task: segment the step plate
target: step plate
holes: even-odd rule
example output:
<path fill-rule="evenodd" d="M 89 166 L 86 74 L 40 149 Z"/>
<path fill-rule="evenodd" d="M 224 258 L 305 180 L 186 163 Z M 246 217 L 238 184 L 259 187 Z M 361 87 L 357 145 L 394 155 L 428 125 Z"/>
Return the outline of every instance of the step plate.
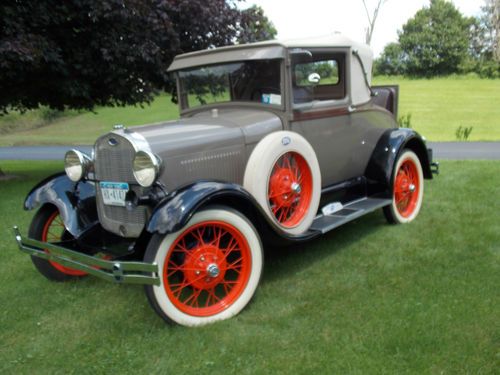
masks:
<path fill-rule="evenodd" d="M 344 205 L 343 209 L 330 215 L 325 215 L 321 214 L 316 217 L 312 224 L 310 229 L 325 233 L 344 224 L 371 212 L 375 210 L 391 204 L 391 199 L 369 198 L 365 198 L 345 204 Z"/>

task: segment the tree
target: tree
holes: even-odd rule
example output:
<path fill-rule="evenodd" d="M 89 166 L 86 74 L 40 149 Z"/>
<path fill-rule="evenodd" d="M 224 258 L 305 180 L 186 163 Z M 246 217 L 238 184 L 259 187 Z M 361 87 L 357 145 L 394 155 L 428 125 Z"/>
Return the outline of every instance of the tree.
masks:
<path fill-rule="evenodd" d="M 273 39 L 276 37 L 277 31 L 272 22 L 265 16 L 262 8 L 255 5 L 242 11 L 240 21 L 238 25 L 238 34 L 237 39 L 238 43 L 248 43 Z"/>
<path fill-rule="evenodd" d="M 378 2 L 376 6 L 373 11 L 373 14 L 370 13 L 367 6 L 366 1 L 367 0 L 362 0 L 366 13 L 369 25 L 366 30 L 366 35 L 365 40 L 368 45 L 370 45 L 374 30 L 376 21 L 381 7 L 387 0 L 378 0 Z"/>
<path fill-rule="evenodd" d="M 430 7 L 421 9 L 403 26 L 403 30 L 399 34 L 399 41 L 402 49 L 407 59 L 406 64 L 408 73 L 412 75 L 423 76 L 443 75 L 457 72 L 461 63 L 468 54 L 469 42 L 469 28 L 474 21 L 462 15 L 451 2 L 443 0 L 431 0 Z"/>
<path fill-rule="evenodd" d="M 380 75 L 402 75 L 406 73 L 406 57 L 399 43 L 390 43 L 385 46 L 383 51 L 379 58 L 375 60 L 374 68 L 375 74 Z"/>
<path fill-rule="evenodd" d="M 251 25 L 271 25 L 261 11 L 242 12 L 236 8 L 233 0 L 212 0 L 208 2 L 201 0 L 59 0 L 3 0 L 0 6 L 0 85 L 0 111 L 33 109 L 43 104 L 55 109 L 71 108 L 78 109 L 90 109 L 97 105 L 125 105 L 150 101 L 158 90 L 172 90 L 172 84 L 166 71 L 175 54 L 212 47 L 233 44 L 239 32 L 251 41 L 253 31 L 239 28 Z M 264 32 L 256 26 L 257 37 L 261 39 L 266 37 Z"/>
<path fill-rule="evenodd" d="M 476 22 L 472 48 L 477 55 L 484 60 L 494 60 L 500 63 L 500 0 L 485 0 L 485 4 L 481 8 L 482 12 Z"/>

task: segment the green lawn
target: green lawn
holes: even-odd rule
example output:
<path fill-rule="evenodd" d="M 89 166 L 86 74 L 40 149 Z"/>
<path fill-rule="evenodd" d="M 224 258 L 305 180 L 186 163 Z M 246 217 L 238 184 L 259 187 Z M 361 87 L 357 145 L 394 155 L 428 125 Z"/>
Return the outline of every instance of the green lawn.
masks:
<path fill-rule="evenodd" d="M 178 105 L 171 102 L 170 96 L 160 95 L 149 105 L 145 105 L 142 109 L 140 106 L 112 107 L 97 108 L 96 113 L 88 112 L 78 113 L 70 110 L 69 116 L 60 117 L 47 125 L 17 132 L 10 132 L 6 134 L 0 134 L 0 146 L 46 144 L 93 144 L 97 137 L 111 130 L 115 124 L 122 124 L 129 126 L 162 121 L 177 118 L 178 114 Z M 15 121 L 21 122 L 21 129 L 29 128 L 29 123 L 38 125 L 40 121 L 37 111 L 31 111 L 25 115 L 13 114 L 4 118 L 0 117 L 0 130 Z M 29 120 L 23 121 L 26 115 Z"/>
<path fill-rule="evenodd" d="M 373 84 L 400 84 L 400 115 L 411 113 L 412 119 L 411 126 L 431 141 L 456 141 L 455 133 L 458 127 L 473 127 L 469 140 L 500 141 L 500 80 L 488 80 L 468 76 L 431 79 L 410 79 L 399 77 L 376 77 Z M 149 123 L 178 118 L 178 106 L 172 103 L 166 94 L 155 99 L 151 106 L 135 107 L 96 108 L 96 113 L 87 112 L 83 113 L 71 112 L 47 125 L 42 117 L 43 111 L 31 111 L 24 115 L 15 114 L 0 117 L 0 146 L 44 144 L 93 144 L 96 138 L 111 129 L 114 124 L 123 124 L 127 126 Z"/>
<path fill-rule="evenodd" d="M 60 163 L 36 162 L 1 162 L 5 171 L 19 176 L 17 180 L 0 181 L 0 368 L 2 374 L 62 373 L 93 374 L 174 374 L 497 374 L 500 367 L 500 206 L 500 164 L 496 162 L 445 162 L 441 164 L 442 174 L 426 184 L 424 206 L 418 219 L 410 225 L 393 226 L 386 224 L 381 212 L 376 212 L 336 230 L 318 240 L 287 249 L 267 249 L 263 280 L 252 303 L 237 318 L 196 329 L 167 326 L 150 308 L 140 286 L 118 286 L 93 278 L 63 284 L 51 283 L 36 272 L 28 257 L 17 250 L 10 228 L 17 223 L 25 233 L 32 214 L 21 209 L 24 196 L 36 181 L 61 167 Z"/>
<path fill-rule="evenodd" d="M 398 84 L 400 88 L 399 115 L 411 113 L 412 127 L 431 141 L 452 141 L 457 140 L 455 134 L 458 127 L 472 127 L 473 129 L 469 137 L 470 141 L 500 141 L 500 80 L 483 79 L 467 76 L 462 77 L 452 76 L 454 77 L 427 79 L 411 79 L 400 77 L 376 77 L 373 84 Z"/>

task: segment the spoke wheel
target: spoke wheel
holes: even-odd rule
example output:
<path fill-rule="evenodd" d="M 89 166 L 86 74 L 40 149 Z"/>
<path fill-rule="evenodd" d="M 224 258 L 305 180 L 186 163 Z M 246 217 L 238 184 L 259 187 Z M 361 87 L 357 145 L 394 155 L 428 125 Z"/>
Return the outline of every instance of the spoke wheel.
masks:
<path fill-rule="evenodd" d="M 184 313 L 195 316 L 209 316 L 219 313 L 238 299 L 247 284 L 251 267 L 251 257 L 248 243 L 241 233 L 233 226 L 227 223 L 219 221 L 208 221 L 197 224 L 185 231 L 171 247 L 163 269 L 163 275 L 165 291 L 176 307 Z"/>
<path fill-rule="evenodd" d="M 408 159 L 403 162 L 398 171 L 395 179 L 394 188 L 394 197 L 397 209 L 401 216 L 407 218 L 414 212 L 418 202 L 420 186 L 420 182 L 415 161 Z"/>
<path fill-rule="evenodd" d="M 58 210 L 53 206 L 44 206 L 36 213 L 32 221 L 28 235 L 30 237 L 45 242 L 52 243 L 71 239 L 72 235 L 66 230 L 63 222 Z M 73 269 L 62 265 L 54 261 L 43 259 L 32 255 L 31 259 L 38 271 L 50 280 L 57 281 L 64 281 L 88 275 L 82 271 Z"/>
<path fill-rule="evenodd" d="M 155 234 L 146 251 L 145 261 L 158 263 L 160 272 L 161 286 L 146 286 L 145 290 L 149 301 L 158 314 L 167 321 L 189 326 L 201 325 L 228 318 L 235 315 L 245 307 L 255 292 L 262 270 L 262 248 L 258 235 L 250 222 L 239 213 L 228 208 L 199 211 L 193 217 L 185 229 L 165 236 Z"/>
<path fill-rule="evenodd" d="M 52 243 L 61 241 L 63 237 L 68 236 L 64 224 L 60 215 L 58 211 L 54 211 L 47 221 L 43 229 L 41 241 Z M 63 273 L 72 276 L 84 276 L 88 274 L 83 271 L 73 269 L 62 265 L 54 261 L 49 260 L 49 262 L 54 268 Z"/>
<path fill-rule="evenodd" d="M 280 157 L 274 165 L 270 176 L 268 189 L 269 205 L 272 212 L 278 223 L 285 227 L 290 228 L 299 224 L 308 212 L 310 206 L 312 195 L 312 175 L 309 166 L 303 157 L 295 152 L 287 152 Z"/>
<path fill-rule="evenodd" d="M 276 131 L 267 135 L 256 145 L 249 158 L 245 171 L 243 182 L 243 186 L 255 199 L 270 222 L 282 233 L 293 236 L 299 236 L 305 233 L 309 229 L 317 214 L 321 196 L 321 174 L 318 161 L 313 148 L 304 137 L 297 133 L 289 131 Z"/>
<path fill-rule="evenodd" d="M 387 219 L 391 223 L 406 223 L 411 221 L 419 214 L 423 199 L 423 174 L 421 165 L 417 156 L 413 151 L 404 150 L 396 163 L 393 174 L 393 197 L 392 204 L 384 208 L 384 213 Z"/>

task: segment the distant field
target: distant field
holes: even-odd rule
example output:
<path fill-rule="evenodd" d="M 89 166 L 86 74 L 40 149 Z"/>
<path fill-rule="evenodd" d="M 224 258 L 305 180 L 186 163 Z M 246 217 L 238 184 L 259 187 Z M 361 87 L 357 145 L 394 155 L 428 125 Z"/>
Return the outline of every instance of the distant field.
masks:
<path fill-rule="evenodd" d="M 456 141 L 455 134 L 458 127 L 474 127 L 468 140 L 477 141 L 485 141 L 500 140 L 500 80 L 479 79 L 474 77 L 463 76 L 434 79 L 411 79 L 400 77 L 378 77 L 374 80 L 374 84 L 389 84 L 394 83 L 400 85 L 400 104 L 399 111 L 400 115 L 411 113 L 412 127 L 431 141 Z"/>
<path fill-rule="evenodd" d="M 113 125 L 122 124 L 129 126 L 168 120 L 178 117 L 178 106 L 170 101 L 170 96 L 160 95 L 150 105 L 146 105 L 142 108 L 138 106 L 95 108 L 96 113 L 88 112 L 79 113 L 75 111 L 70 111 L 67 116 L 63 116 L 48 124 L 40 126 L 43 120 L 40 115 L 40 111 L 31 111 L 24 115 L 15 114 L 9 115 L 4 118 L 0 117 L 0 146 L 25 145 L 48 144 L 54 145 L 59 144 L 93 144 L 96 138 L 112 129 Z M 2 127 L 8 127 L 12 122 L 18 122 L 23 130 L 18 132 L 10 132 L 2 134 Z M 36 128 L 30 129 L 30 125 Z"/>
<path fill-rule="evenodd" d="M 377 77 L 373 84 L 400 84 L 400 115 L 411 113 L 411 126 L 431 141 L 456 141 L 455 132 L 459 126 L 473 128 L 469 140 L 482 140 L 487 141 L 500 140 L 500 80 L 489 80 L 466 76 L 434 79 L 411 79 L 400 77 Z M 71 111 L 47 124 L 43 111 L 31 111 L 24 115 L 15 114 L 0 117 L 0 146 L 47 144 L 92 144 L 98 136 L 108 131 L 116 124 L 135 125 L 178 118 L 178 106 L 172 103 L 167 95 L 161 95 L 149 106 L 142 108 L 133 106 L 109 108 L 97 108 L 95 113 L 88 112 L 82 113 Z"/>
<path fill-rule="evenodd" d="M 424 203 L 419 217 L 412 224 L 395 226 L 387 224 L 380 210 L 337 229 L 319 239 L 288 248 L 266 248 L 264 274 L 254 300 L 241 314 L 230 320 L 195 329 L 168 326 L 150 309 L 141 286 L 109 284 L 93 277 L 69 283 L 51 283 L 36 272 L 28 256 L 17 250 L 11 228 L 16 223 L 25 234 L 33 213 L 21 210 L 25 195 L 41 178 L 61 169 L 63 163 L 2 161 L 1 166 L 7 173 L 18 175 L 18 179 L 0 182 L 0 281 L 0 374 L 334 374 L 498 374 L 500 339 L 500 220 L 500 163 L 493 161 L 443 161 L 440 176 L 426 182 Z"/>

